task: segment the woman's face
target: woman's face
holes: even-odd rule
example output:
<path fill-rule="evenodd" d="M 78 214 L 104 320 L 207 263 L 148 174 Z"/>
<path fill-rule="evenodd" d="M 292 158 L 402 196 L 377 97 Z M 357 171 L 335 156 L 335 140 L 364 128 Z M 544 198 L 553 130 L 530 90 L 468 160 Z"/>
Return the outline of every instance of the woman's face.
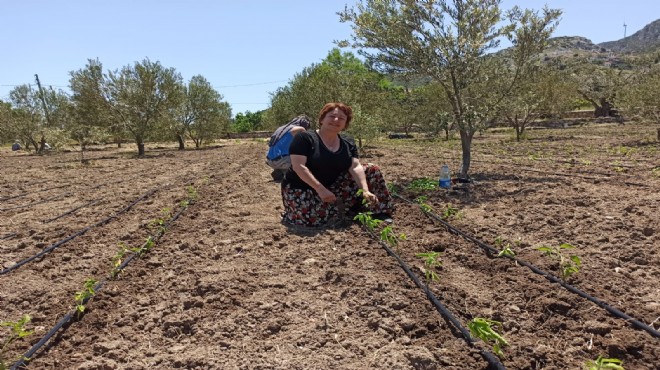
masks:
<path fill-rule="evenodd" d="M 347 117 L 345 113 L 338 108 L 335 108 L 327 113 L 323 118 L 321 127 L 327 129 L 331 129 L 334 131 L 340 131 L 345 128 L 346 124 Z"/>

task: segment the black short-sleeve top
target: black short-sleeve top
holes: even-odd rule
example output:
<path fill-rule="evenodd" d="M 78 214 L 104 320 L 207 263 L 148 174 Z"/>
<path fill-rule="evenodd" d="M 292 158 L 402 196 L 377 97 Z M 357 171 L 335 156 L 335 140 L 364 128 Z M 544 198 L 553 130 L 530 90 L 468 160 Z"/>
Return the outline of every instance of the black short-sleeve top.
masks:
<path fill-rule="evenodd" d="M 353 158 L 358 158 L 358 150 L 356 146 L 345 138 L 340 136 L 340 148 L 335 152 L 330 151 L 323 143 L 316 131 L 311 132 L 302 132 L 295 136 L 290 146 L 289 151 L 290 155 L 302 155 L 307 157 L 306 166 L 319 182 L 328 188 L 334 183 L 341 174 L 347 171 L 351 166 Z M 289 169 L 282 184 L 284 185 L 289 184 L 291 187 L 301 189 L 311 189 L 309 185 L 300 179 L 293 169 Z"/>

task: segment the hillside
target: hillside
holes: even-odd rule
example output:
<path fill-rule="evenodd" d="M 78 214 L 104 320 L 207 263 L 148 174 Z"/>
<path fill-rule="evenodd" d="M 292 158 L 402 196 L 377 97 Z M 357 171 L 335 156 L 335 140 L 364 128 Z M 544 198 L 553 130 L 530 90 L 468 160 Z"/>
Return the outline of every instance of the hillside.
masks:
<path fill-rule="evenodd" d="M 657 49 L 660 45 L 660 19 L 659 19 L 647 25 L 639 31 L 629 36 L 619 40 L 600 43 L 598 46 L 605 48 L 614 52 L 623 53 L 643 53 Z"/>

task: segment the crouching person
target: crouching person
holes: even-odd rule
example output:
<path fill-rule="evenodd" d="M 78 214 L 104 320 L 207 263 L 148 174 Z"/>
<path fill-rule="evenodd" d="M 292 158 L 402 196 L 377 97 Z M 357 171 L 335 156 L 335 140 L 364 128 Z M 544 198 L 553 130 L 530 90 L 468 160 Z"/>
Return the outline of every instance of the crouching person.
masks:
<path fill-rule="evenodd" d="M 310 127 L 311 121 L 306 115 L 299 115 L 284 125 L 279 127 L 272 135 L 269 142 L 269 149 L 266 156 L 267 157 L 266 164 L 274 169 L 271 174 L 274 181 L 281 181 L 287 171 L 291 166 L 289 154 L 289 147 L 293 139 L 298 133 L 306 131 Z"/>
<path fill-rule="evenodd" d="M 281 187 L 284 209 L 283 221 L 288 224 L 300 226 L 324 226 L 342 211 L 349 210 L 370 210 L 375 218 L 390 218 L 394 208 L 392 198 L 379 167 L 372 165 L 363 166 L 359 161 L 357 146 L 340 136 L 340 132 L 348 128 L 352 117 L 352 107 L 339 103 L 328 103 L 320 111 L 317 130 L 298 134 L 293 140 L 290 146 L 291 167 L 287 172 Z M 366 208 L 363 204 L 364 199 L 367 203 Z"/>

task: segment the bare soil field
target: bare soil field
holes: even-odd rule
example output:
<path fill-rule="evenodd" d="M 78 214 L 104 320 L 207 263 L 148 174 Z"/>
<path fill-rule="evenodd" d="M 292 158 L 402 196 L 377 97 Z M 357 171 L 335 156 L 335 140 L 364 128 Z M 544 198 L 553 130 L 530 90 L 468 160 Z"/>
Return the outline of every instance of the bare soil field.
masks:
<path fill-rule="evenodd" d="M 446 318 L 391 254 L 356 221 L 340 227 L 305 231 L 289 229 L 280 222 L 281 202 L 279 184 L 271 181 L 269 168 L 263 163 L 266 147 L 264 139 L 226 140 L 204 150 L 177 151 L 172 144 L 147 148 L 147 156 L 136 159 L 133 145 L 121 149 L 106 147 L 87 152 L 84 165 L 75 151 L 38 156 L 3 148 L 0 154 L 0 321 L 14 321 L 30 313 L 32 335 L 12 343 L 5 356 L 10 365 L 32 348 L 28 369 L 496 369 L 485 358 L 493 346 L 480 341 L 470 342 L 461 330 L 475 317 L 502 322 L 500 333 L 508 341 L 499 360 L 506 369 L 579 369 L 599 356 L 619 358 L 626 369 L 659 369 L 660 358 L 660 276 L 660 148 L 653 125 L 604 125 L 530 131 L 527 140 L 517 143 L 508 132 L 490 132 L 474 137 L 471 171 L 474 183 L 454 185 L 454 189 L 422 189 L 411 185 L 424 178 L 436 179 L 443 162 L 456 171 L 460 162 L 460 142 L 422 139 L 384 140 L 369 147 L 362 161 L 378 164 L 398 193 L 392 229 L 407 236 L 393 251 L 423 283 L 427 268 L 418 253 L 440 251 L 439 280 L 429 282 L 429 291 L 456 321 Z M 576 248 L 561 250 L 564 257 L 579 256 L 579 270 L 561 280 L 560 262 L 537 249 L 568 243 Z M 75 314 L 75 295 L 89 278 L 100 282 L 82 314 Z M 519 261 L 486 252 L 483 245 L 499 248 L 509 244 Z M 418 204 L 407 202 L 424 195 L 432 211 L 427 215 Z M 0 327 L 0 341 L 11 335 L 8 327 Z M 526 264 L 558 278 L 554 280 L 533 271 Z M 111 278 L 113 268 L 128 260 L 125 266 Z M 141 257 L 129 250 L 144 247 Z M 459 213 L 442 218 L 448 209 Z M 575 291 L 604 303 L 599 305 Z M 44 345 L 34 346 L 50 333 Z"/>

